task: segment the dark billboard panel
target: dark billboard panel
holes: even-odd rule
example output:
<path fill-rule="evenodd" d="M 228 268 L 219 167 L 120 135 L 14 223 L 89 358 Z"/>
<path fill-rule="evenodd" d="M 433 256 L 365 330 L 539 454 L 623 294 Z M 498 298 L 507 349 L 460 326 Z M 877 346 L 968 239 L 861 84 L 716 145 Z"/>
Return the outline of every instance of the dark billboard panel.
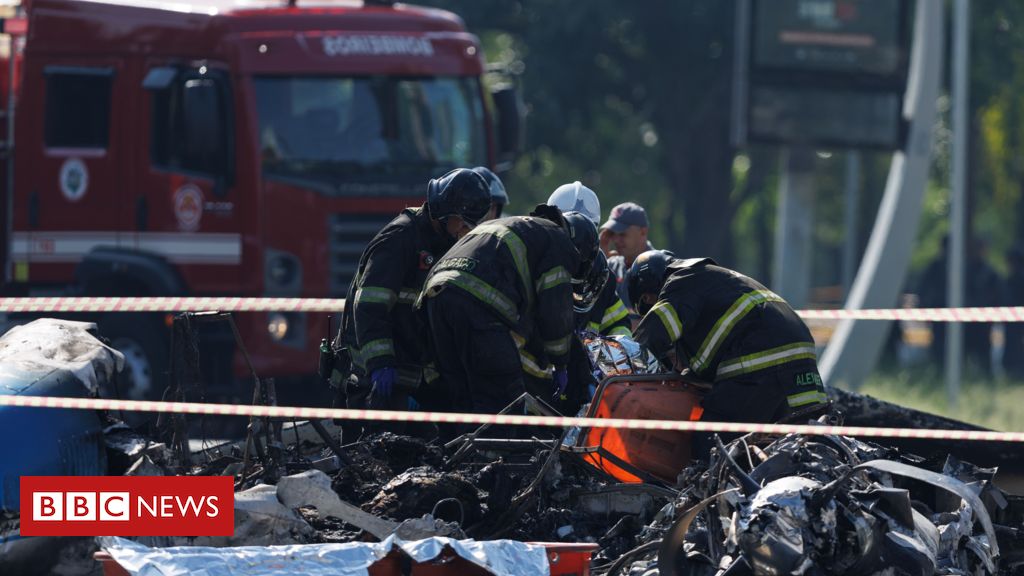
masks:
<path fill-rule="evenodd" d="M 898 0 L 756 0 L 753 27 L 754 38 L 752 63 L 755 68 L 780 68 L 794 70 L 848 72 L 886 76 L 902 74 L 903 63 L 904 3 Z"/>
<path fill-rule="evenodd" d="M 901 95 L 888 92 L 864 92 L 757 86 L 752 88 L 749 106 L 749 134 L 752 139 L 789 144 L 813 144 L 843 147 L 847 146 L 890 147 L 899 141 L 901 126 Z"/>
<path fill-rule="evenodd" d="M 909 0 L 741 0 L 741 25 L 749 31 L 740 41 L 745 60 L 740 68 L 746 75 L 742 90 L 743 98 L 737 106 L 739 142 L 745 139 L 789 145 L 811 145 L 892 149 L 901 147 L 903 132 L 902 108 L 909 54 Z"/>

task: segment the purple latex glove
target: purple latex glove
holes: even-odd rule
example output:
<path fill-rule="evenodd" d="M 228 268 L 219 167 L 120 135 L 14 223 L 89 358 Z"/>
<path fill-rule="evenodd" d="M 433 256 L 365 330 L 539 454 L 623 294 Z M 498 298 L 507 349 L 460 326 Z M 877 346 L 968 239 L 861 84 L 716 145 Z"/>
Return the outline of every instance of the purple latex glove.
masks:
<path fill-rule="evenodd" d="M 393 367 L 383 367 L 377 369 L 372 372 L 371 377 L 372 388 L 368 400 L 369 407 L 373 409 L 381 409 L 386 408 L 390 400 L 397 377 L 396 369 Z"/>
<path fill-rule="evenodd" d="M 567 399 L 566 392 L 568 381 L 567 367 L 556 367 L 554 373 L 553 378 L 554 390 L 555 392 L 553 396 L 556 399 L 565 400 Z"/>

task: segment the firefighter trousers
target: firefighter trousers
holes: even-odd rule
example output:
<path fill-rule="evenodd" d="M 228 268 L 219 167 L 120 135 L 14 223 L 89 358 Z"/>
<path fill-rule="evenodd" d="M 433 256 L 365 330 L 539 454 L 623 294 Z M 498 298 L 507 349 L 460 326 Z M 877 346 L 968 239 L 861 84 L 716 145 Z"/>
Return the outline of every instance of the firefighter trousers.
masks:
<path fill-rule="evenodd" d="M 827 408 L 827 398 L 815 361 L 800 361 L 716 382 L 702 402 L 703 414 L 700 420 L 716 422 L 772 423 L 784 420 L 795 412 L 817 405 Z M 713 433 L 694 433 L 694 457 L 706 459 L 714 445 Z M 740 436 L 721 434 L 722 442 L 726 443 Z"/>

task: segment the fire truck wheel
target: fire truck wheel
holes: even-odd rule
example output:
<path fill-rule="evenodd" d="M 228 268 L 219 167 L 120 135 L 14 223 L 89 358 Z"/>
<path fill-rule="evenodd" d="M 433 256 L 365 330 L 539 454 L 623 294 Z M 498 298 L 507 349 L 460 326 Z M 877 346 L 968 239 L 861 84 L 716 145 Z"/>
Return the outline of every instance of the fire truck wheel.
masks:
<path fill-rule="evenodd" d="M 116 392 L 123 399 L 156 400 L 163 394 L 169 369 L 168 360 L 168 331 L 159 318 L 148 318 L 142 319 L 126 314 L 112 314 L 100 322 L 100 334 L 107 338 L 113 347 L 124 355 L 125 365 L 118 377 Z M 115 390 L 111 390 L 111 397 Z"/>

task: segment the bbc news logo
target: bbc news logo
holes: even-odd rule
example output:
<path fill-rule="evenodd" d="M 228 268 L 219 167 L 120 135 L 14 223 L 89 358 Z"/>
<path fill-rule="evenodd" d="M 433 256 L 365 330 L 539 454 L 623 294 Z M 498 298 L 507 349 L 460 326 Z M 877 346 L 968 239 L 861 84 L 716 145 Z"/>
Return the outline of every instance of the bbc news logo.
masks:
<path fill-rule="evenodd" d="M 130 521 L 130 492 L 33 492 L 32 521 L 47 521 L 126 521 Z M 141 506 L 145 501 L 141 498 L 137 500 Z"/>
<path fill-rule="evenodd" d="M 185 477 L 24 476 L 20 480 L 21 523 L 19 532 L 23 536 L 232 536 L 234 529 L 234 503 L 233 478 L 228 476 Z"/>
<path fill-rule="evenodd" d="M 216 518 L 219 514 L 218 496 L 201 496 L 197 499 L 193 496 L 166 495 L 146 497 L 137 496 L 133 499 L 130 492 L 72 492 L 33 492 L 32 519 L 36 521 L 130 521 L 132 517 L 132 503 L 136 506 L 135 518 L 170 518 L 191 516 L 197 518 Z"/>

